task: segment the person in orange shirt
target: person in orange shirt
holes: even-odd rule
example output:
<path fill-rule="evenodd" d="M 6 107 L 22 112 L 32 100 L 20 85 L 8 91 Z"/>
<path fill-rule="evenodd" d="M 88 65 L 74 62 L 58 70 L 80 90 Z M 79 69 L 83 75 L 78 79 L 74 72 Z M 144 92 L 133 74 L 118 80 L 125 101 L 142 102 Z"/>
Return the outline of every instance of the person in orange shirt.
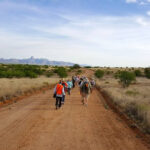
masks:
<path fill-rule="evenodd" d="M 64 93 L 65 93 L 66 93 L 68 88 L 68 84 L 63 80 L 62 79 L 62 84 L 64 88 Z M 65 100 L 65 95 L 66 94 L 64 94 L 62 99 L 62 104 L 64 104 Z"/>
<path fill-rule="evenodd" d="M 55 86 L 54 91 L 54 95 L 56 95 L 56 103 L 55 106 L 56 104 L 56 109 L 60 108 L 62 103 L 62 100 L 65 94 L 63 84 L 62 86 L 62 81 L 60 80 L 58 84 Z"/>

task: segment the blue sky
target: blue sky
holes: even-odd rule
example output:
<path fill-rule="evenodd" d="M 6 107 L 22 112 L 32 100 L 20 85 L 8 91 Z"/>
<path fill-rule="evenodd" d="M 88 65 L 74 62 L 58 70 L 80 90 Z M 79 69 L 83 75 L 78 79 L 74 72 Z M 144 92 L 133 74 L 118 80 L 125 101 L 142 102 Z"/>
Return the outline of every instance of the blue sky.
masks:
<path fill-rule="evenodd" d="M 150 65 L 150 0 L 0 0 L 0 57 L 7 58 L 26 58 L 32 56 L 40 58 L 47 58 L 51 60 L 56 60 L 73 62 L 83 64 L 106 66 L 139 66 L 146 67 Z"/>

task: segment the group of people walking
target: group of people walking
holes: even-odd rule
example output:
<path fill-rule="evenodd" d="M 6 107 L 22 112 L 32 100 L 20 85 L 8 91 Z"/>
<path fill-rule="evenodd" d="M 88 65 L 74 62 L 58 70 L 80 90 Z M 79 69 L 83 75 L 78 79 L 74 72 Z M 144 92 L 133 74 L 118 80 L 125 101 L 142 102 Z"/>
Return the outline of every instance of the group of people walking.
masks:
<path fill-rule="evenodd" d="M 82 101 L 81 99 L 83 105 L 87 106 L 88 104 L 88 100 L 89 96 L 93 89 L 95 85 L 95 81 L 92 79 L 90 82 L 89 79 L 83 76 L 84 77 L 74 76 L 73 75 L 72 80 L 67 80 L 67 82 L 64 80 L 60 80 L 58 84 L 55 86 L 54 91 L 54 96 L 52 97 L 56 98 L 56 109 L 61 108 L 61 107 L 65 102 L 65 97 L 67 92 L 69 96 L 71 93 L 71 89 L 74 88 L 76 87 L 74 86 L 78 86 L 80 88 L 80 92 L 82 99 Z"/>
<path fill-rule="evenodd" d="M 65 97 L 67 91 L 70 96 L 72 85 L 73 87 L 72 82 L 73 81 L 67 80 L 67 82 L 63 81 L 65 80 L 60 80 L 58 84 L 55 86 L 54 91 L 54 96 L 52 97 L 56 98 L 56 109 L 60 108 L 62 105 L 63 104 L 65 103 Z"/>

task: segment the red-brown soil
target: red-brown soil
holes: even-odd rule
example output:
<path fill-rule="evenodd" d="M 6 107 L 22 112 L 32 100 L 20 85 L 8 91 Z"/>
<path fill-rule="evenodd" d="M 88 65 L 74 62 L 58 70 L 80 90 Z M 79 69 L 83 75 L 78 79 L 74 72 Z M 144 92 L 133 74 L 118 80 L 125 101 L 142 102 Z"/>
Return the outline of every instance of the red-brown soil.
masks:
<path fill-rule="evenodd" d="M 133 130 L 115 113 L 110 109 L 106 109 L 104 106 L 102 97 L 99 95 L 98 91 L 94 90 L 90 97 L 88 107 L 82 105 L 81 98 L 79 93 L 79 89 L 77 87 L 72 91 L 71 96 L 67 95 L 65 104 L 60 110 L 55 110 L 55 101 L 52 97 L 53 93 L 53 90 L 48 90 L 48 91 L 31 96 L 11 105 L 9 105 L 0 109 L 0 150 L 147 150 L 149 149 Z"/>

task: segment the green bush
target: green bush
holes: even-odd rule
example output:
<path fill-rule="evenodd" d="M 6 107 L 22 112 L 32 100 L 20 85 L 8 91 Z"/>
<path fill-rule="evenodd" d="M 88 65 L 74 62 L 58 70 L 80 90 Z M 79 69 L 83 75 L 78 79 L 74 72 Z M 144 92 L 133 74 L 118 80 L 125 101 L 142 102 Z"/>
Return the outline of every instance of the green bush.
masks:
<path fill-rule="evenodd" d="M 115 79 L 118 79 L 120 75 L 121 71 L 119 69 L 114 75 Z"/>
<path fill-rule="evenodd" d="M 28 65 L 16 64 L 12 64 L 10 65 L 0 65 L 0 78 L 11 78 L 15 77 L 19 78 L 24 77 L 36 78 L 38 75 L 42 75 L 44 72 L 45 71 L 41 69 L 41 66 L 35 65 Z"/>
<path fill-rule="evenodd" d="M 75 63 L 72 67 L 73 69 L 77 69 L 81 68 L 80 65 L 76 64 Z"/>
<path fill-rule="evenodd" d="M 105 71 L 105 74 L 108 75 L 112 75 L 113 73 L 113 71 L 110 71 L 109 70 Z"/>
<path fill-rule="evenodd" d="M 76 75 L 78 75 L 82 73 L 82 70 L 77 70 Z"/>
<path fill-rule="evenodd" d="M 93 68 L 90 66 L 86 66 L 83 68 Z"/>
<path fill-rule="evenodd" d="M 66 70 L 69 72 L 73 71 L 74 70 L 73 66 L 71 66 Z"/>
<path fill-rule="evenodd" d="M 48 77 L 51 77 L 53 74 L 53 72 L 49 71 L 48 73 L 47 71 L 45 75 Z"/>
<path fill-rule="evenodd" d="M 150 79 L 150 68 L 145 68 L 144 71 L 146 77 Z"/>
<path fill-rule="evenodd" d="M 61 78 L 64 78 L 68 76 L 67 73 L 67 69 L 63 67 L 59 67 L 53 71 L 58 74 Z"/>
<path fill-rule="evenodd" d="M 102 78 L 104 75 L 104 71 L 99 69 L 95 71 L 95 76 L 98 78 Z"/>
<path fill-rule="evenodd" d="M 33 78 L 37 78 L 39 76 L 37 74 L 31 71 L 27 71 L 26 73 L 25 71 L 25 76 L 28 77 Z"/>
<path fill-rule="evenodd" d="M 134 72 L 137 77 L 143 76 L 142 75 L 142 74 L 140 70 L 135 70 Z"/>
<path fill-rule="evenodd" d="M 130 68 L 134 71 L 135 68 L 134 67 Z"/>
<path fill-rule="evenodd" d="M 132 72 L 125 71 L 121 71 L 119 77 L 120 81 L 123 86 L 123 87 L 127 87 L 133 82 L 131 81 L 135 81 L 136 77 L 134 73 Z"/>
<path fill-rule="evenodd" d="M 8 78 L 12 78 L 14 76 L 14 72 L 10 70 L 3 72 L 4 77 Z"/>
<path fill-rule="evenodd" d="M 14 71 L 13 76 L 18 78 L 25 77 L 25 73 L 22 71 L 16 70 L 18 71 Z"/>
<path fill-rule="evenodd" d="M 44 69 L 45 67 L 47 70 L 48 66 L 49 65 L 44 65 Z"/>

